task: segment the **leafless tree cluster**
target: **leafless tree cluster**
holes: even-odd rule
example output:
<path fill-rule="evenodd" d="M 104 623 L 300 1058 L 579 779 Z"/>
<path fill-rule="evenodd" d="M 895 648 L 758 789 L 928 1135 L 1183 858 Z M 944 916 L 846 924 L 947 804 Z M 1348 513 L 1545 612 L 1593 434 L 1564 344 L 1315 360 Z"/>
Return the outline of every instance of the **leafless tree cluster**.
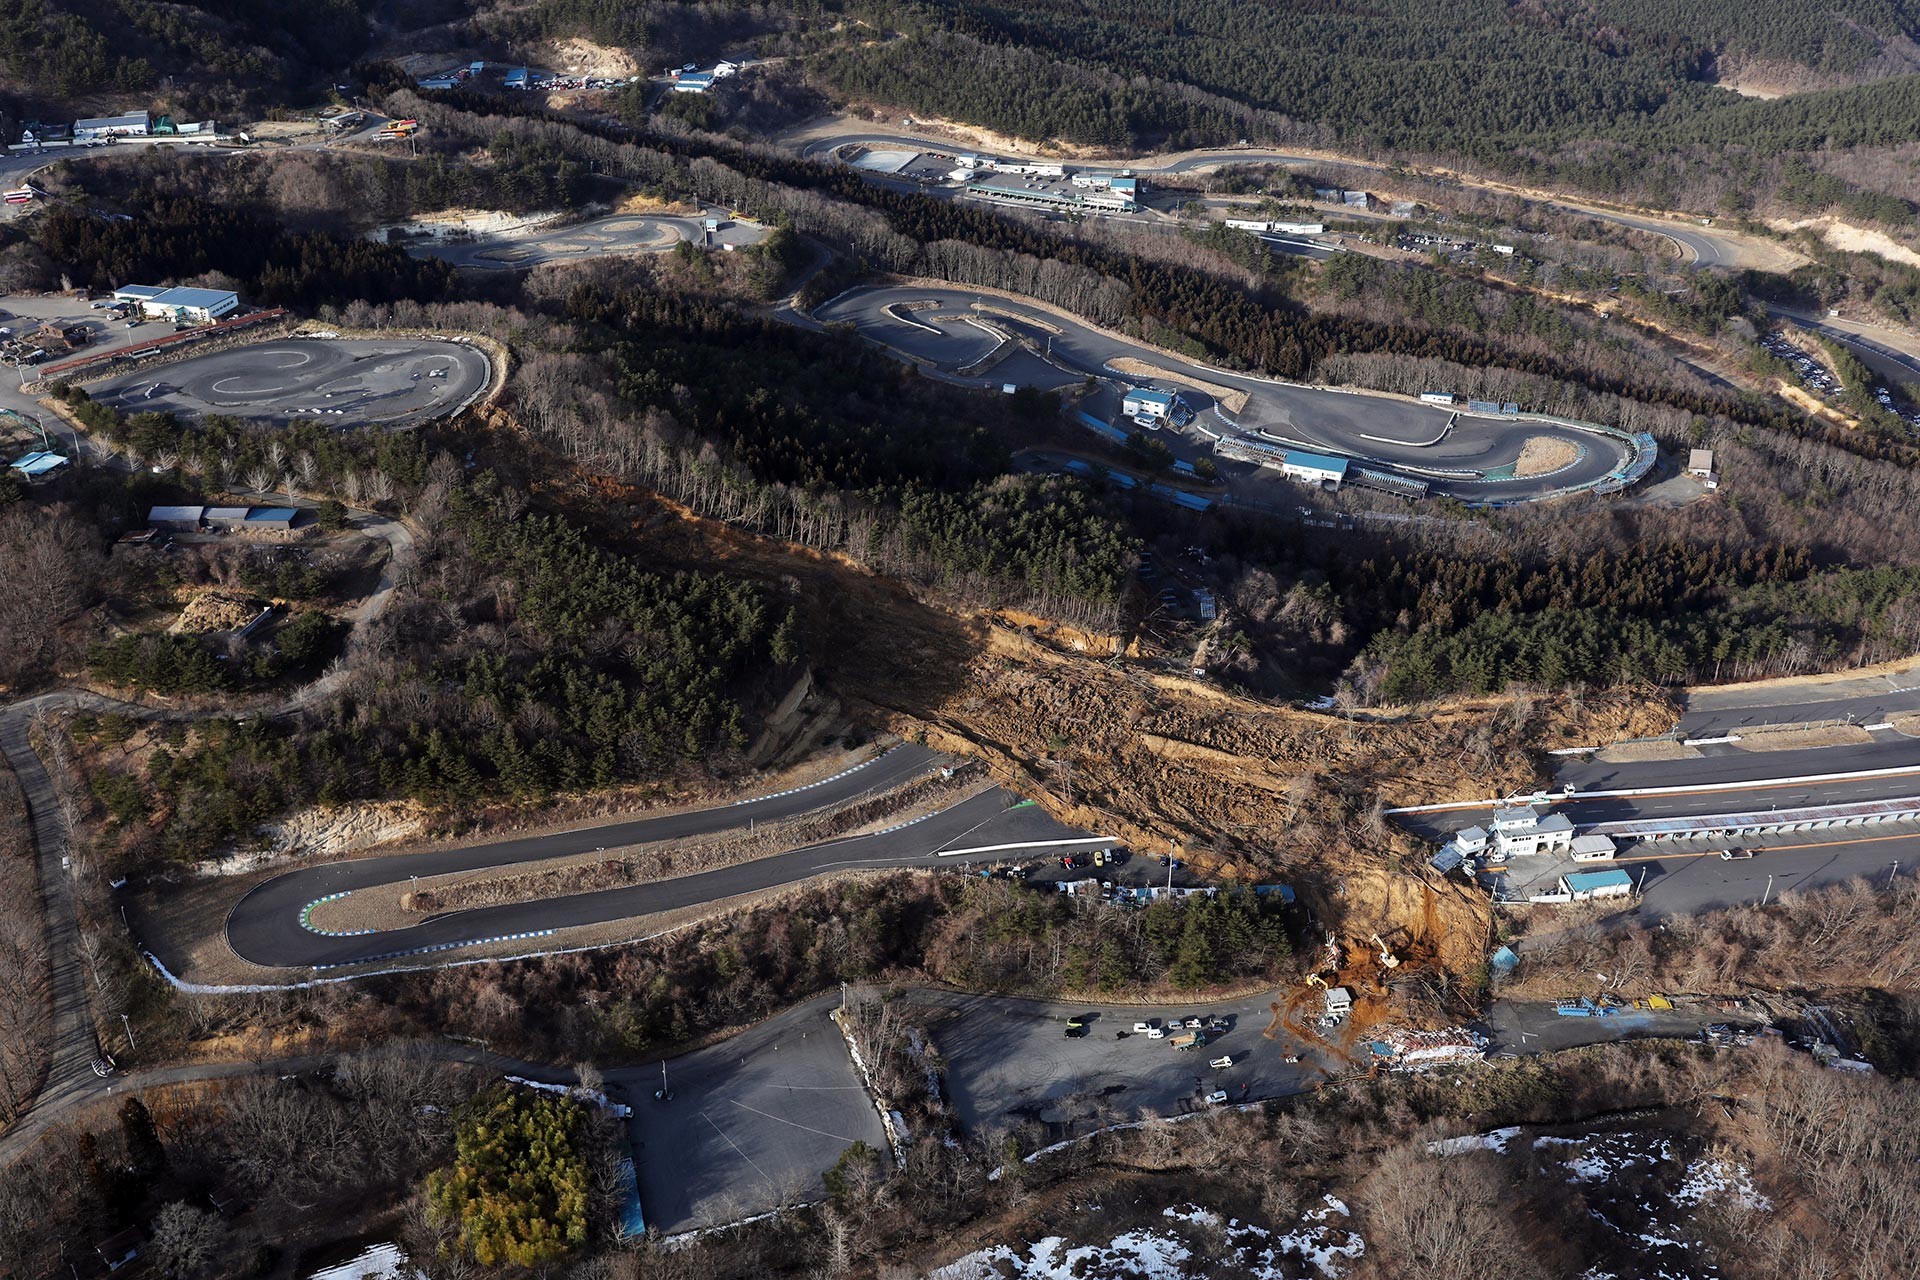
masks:
<path fill-rule="evenodd" d="M 50 984 L 46 938 L 34 848 L 24 801 L 14 776 L 0 764 L 0 1126 L 18 1114 L 30 1103 L 45 1076 L 52 1044 Z"/>
<path fill-rule="evenodd" d="M 702 514 L 776 538 L 823 550 L 840 551 L 879 572 L 906 579 L 972 605 L 1024 607 L 1093 631 L 1111 631 L 1118 627 L 1120 604 L 1093 602 L 1036 586 L 954 569 L 914 545 L 893 511 L 857 496 L 762 482 L 724 456 L 713 443 L 698 440 L 662 411 L 649 409 L 636 423 L 604 383 L 604 375 L 583 356 L 541 354 L 526 360 L 517 379 L 516 409 L 532 431 L 584 465 L 645 486 Z"/>
<path fill-rule="evenodd" d="M 0 686 L 23 682 L 45 674 L 73 656 L 61 630 L 94 595 L 104 561 L 93 530 L 63 505 L 50 509 L 22 502 L 0 511 L 0 562 L 7 566 L 8 589 L 0 595 Z"/>
<path fill-rule="evenodd" d="M 1659 991 L 1723 993 L 1768 989 L 1863 987 L 1895 992 L 1920 991 L 1920 886 L 1910 876 L 1891 880 L 1885 872 L 1872 885 L 1859 881 L 1810 892 L 1785 894 L 1766 907 L 1751 904 L 1701 916 L 1675 918 L 1658 930 L 1607 930 L 1596 926 L 1558 935 L 1529 950 L 1516 991 L 1548 995 L 1590 986 L 1593 972 L 1607 973 L 1611 987 L 1633 995 Z"/>

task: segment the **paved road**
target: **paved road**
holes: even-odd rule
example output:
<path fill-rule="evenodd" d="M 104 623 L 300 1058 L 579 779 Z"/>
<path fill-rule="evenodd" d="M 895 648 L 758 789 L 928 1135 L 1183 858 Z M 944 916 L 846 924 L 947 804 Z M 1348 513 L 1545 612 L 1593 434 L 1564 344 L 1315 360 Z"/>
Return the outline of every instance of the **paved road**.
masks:
<path fill-rule="evenodd" d="M 1872 675 L 1842 674 L 1830 678 L 1688 690 L 1685 696 L 1686 709 L 1677 726 L 1682 738 L 1704 738 L 1759 725 L 1800 724 L 1846 721 L 1865 726 L 1882 723 L 1894 717 L 1920 711 L 1920 662 Z"/>
<path fill-rule="evenodd" d="M 1544 199 L 1537 202 L 1661 236 L 1674 243 L 1685 260 L 1700 267 L 1735 267 L 1746 259 L 1741 237 L 1683 220 L 1621 211 L 1568 199 Z M 1254 148 L 1226 148 L 1196 151 L 1158 160 L 1130 158 L 1090 159 L 1081 163 L 1125 167 L 1140 175 L 1192 173 L 1230 165 L 1308 166 L 1334 164 L 1384 172 L 1394 165 L 1352 157 L 1317 156 Z M 824 159 L 839 147 L 854 144 L 886 148 L 906 147 L 951 154 L 964 144 L 850 126 L 843 133 L 830 123 L 803 132 L 811 135 L 799 144 L 801 155 Z M 1479 189 L 1483 186 L 1429 176 L 1426 180 Z M 919 183 L 899 183 L 920 191 Z M 1487 183 L 1489 189 L 1507 189 Z"/>
<path fill-rule="evenodd" d="M 1623 857 L 1618 865 L 1629 872 L 1641 887 L 1640 901 L 1621 915 L 1621 921 L 1645 923 L 1779 898 L 1782 894 L 1861 880 L 1883 887 L 1896 875 L 1910 877 L 1920 872 L 1920 833 L 1909 823 L 1892 830 L 1880 828 L 1877 834 L 1825 835 L 1813 832 L 1801 837 L 1770 837 L 1748 845 L 1756 853 L 1752 859 L 1724 861 L 1717 848 L 1703 848 L 1697 843 L 1676 852 L 1665 848 L 1657 857 Z"/>
<path fill-rule="evenodd" d="M 1770 308 L 1800 325 L 1854 348 L 1867 359 L 1867 363 L 1893 366 L 1906 378 L 1920 378 L 1920 339 L 1890 331 L 1882 327 L 1836 317 L 1818 317 L 1792 309 L 1775 305 Z"/>
<path fill-rule="evenodd" d="M 72 852 L 69 827 L 50 775 L 29 742 L 34 707 L 14 706 L 0 713 L 0 748 L 19 783 L 26 801 L 38 860 L 39 881 L 44 902 L 49 964 L 52 981 L 53 1044 L 48 1079 L 22 1123 L 38 1114 L 54 1112 L 88 1095 L 97 1082 L 90 1065 L 100 1052 L 89 1008 L 68 862 Z"/>
<path fill-rule="evenodd" d="M 1580 825 L 1623 820 L 1712 815 L 1893 799 L 1920 795 L 1920 740 L 1896 736 L 1859 745 L 1772 752 L 1746 752 L 1733 747 L 1705 749 L 1702 759 L 1615 764 L 1575 760 L 1561 766 L 1559 780 L 1576 785 L 1576 795 L 1552 806 Z M 1491 805 L 1400 816 L 1409 828 L 1430 838 L 1442 838 L 1469 825 L 1483 825 L 1491 815 Z M 1826 781 L 1782 783 L 1774 779 L 1816 777 L 1887 769 L 1885 777 L 1844 777 Z M 1579 792 L 1596 790 L 1650 790 L 1651 795 L 1582 798 Z"/>
<path fill-rule="evenodd" d="M 698 216 L 618 214 L 543 230 L 477 236 L 469 240 L 420 242 L 406 246 L 412 256 L 440 258 L 462 268 L 517 270 L 557 261 L 666 251 L 681 243 L 750 246 L 766 238 L 769 229 L 755 224 L 728 221 L 725 210 L 714 210 Z M 709 237 L 704 226 L 705 217 L 714 217 L 727 224 Z"/>
<path fill-rule="evenodd" d="M 1072 840 L 1089 849 L 1109 842 L 1061 827 L 1036 806 L 993 787 L 931 815 L 893 829 L 816 845 L 705 872 L 604 891 L 443 914 L 408 928 L 363 935 L 325 935 L 302 926 L 301 909 L 327 895 L 403 883 L 407 878 L 508 865 L 734 829 L 754 820 L 778 820 L 893 786 L 935 767 L 940 758 L 918 746 L 907 745 L 850 774 L 814 788 L 733 805 L 442 851 L 352 861 L 291 871 L 255 887 L 233 908 L 227 923 L 228 942 L 241 958 L 266 967 L 333 967 L 454 949 L 475 943 L 603 923 L 706 904 L 842 871 L 954 864 L 940 852 L 1003 844 Z"/>
<path fill-rule="evenodd" d="M 1131 357 L 1178 375 L 1247 393 L 1248 403 L 1234 418 L 1243 427 L 1303 448 L 1326 450 L 1429 481 L 1433 491 L 1475 501 L 1514 501 L 1602 477 L 1625 461 L 1625 446 L 1612 438 L 1552 424 L 1475 418 L 1406 400 L 1288 384 L 1216 369 L 1162 354 L 1040 306 L 959 289 L 900 286 L 851 289 L 814 311 L 819 322 L 849 325 L 868 338 L 908 358 L 928 362 L 959 380 L 987 387 L 1026 381 L 1045 387 L 1077 383 L 1089 375 L 1136 384 L 1146 380 L 1110 373 L 1110 361 Z M 1513 466 L 1530 437 L 1564 442 L 1576 460 L 1552 473 L 1524 479 L 1511 478 Z M 998 339 L 972 322 L 976 318 L 1030 340 L 1045 358 L 1025 351 L 971 379 L 960 372 L 995 349 Z M 1230 429 L 1213 412 L 1209 395 L 1190 390 L 1185 393 L 1211 431 Z M 907 310 L 932 301 L 935 309 Z"/>
<path fill-rule="evenodd" d="M 402 425 L 456 412 L 484 390 L 492 375 L 487 354 L 461 342 L 396 339 L 276 339 L 192 357 L 151 369 L 126 372 L 92 386 L 93 397 L 126 413 L 157 411 L 195 416 L 216 414 L 278 423 L 310 419 L 341 427 L 365 424 Z"/>

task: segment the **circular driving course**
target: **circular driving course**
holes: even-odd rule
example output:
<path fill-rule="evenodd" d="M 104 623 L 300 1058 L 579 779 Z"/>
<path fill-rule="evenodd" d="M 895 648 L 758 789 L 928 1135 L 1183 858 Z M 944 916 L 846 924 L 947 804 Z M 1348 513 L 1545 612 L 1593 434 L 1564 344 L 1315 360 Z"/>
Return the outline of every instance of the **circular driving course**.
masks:
<path fill-rule="evenodd" d="M 485 388 L 490 375 L 490 361 L 481 350 L 451 341 L 284 339 L 193 357 L 177 363 L 120 375 L 92 388 L 94 398 L 126 413 L 165 412 L 189 416 L 220 415 L 279 423 L 311 419 L 342 427 L 365 425 L 409 425 L 457 411 Z"/>

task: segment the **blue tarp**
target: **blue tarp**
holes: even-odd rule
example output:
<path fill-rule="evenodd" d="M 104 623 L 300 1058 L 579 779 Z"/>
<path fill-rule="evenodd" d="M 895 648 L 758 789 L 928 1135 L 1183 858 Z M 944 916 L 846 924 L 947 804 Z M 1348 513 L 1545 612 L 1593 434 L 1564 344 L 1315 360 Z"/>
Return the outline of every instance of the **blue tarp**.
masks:
<path fill-rule="evenodd" d="M 1503 945 L 1492 954 L 1489 963 L 1496 972 L 1509 973 L 1519 965 L 1519 958 L 1510 946 Z"/>
<path fill-rule="evenodd" d="M 630 1158 L 623 1158 L 619 1165 L 622 1199 L 620 1210 L 620 1231 L 622 1235 L 631 1238 L 643 1236 L 646 1230 L 639 1194 L 635 1165 Z"/>

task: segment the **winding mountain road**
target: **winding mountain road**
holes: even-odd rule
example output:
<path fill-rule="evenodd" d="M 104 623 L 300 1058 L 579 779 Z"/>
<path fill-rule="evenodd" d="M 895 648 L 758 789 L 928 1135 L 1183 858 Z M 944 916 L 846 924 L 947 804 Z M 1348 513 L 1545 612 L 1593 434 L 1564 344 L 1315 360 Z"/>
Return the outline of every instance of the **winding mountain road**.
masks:
<path fill-rule="evenodd" d="M 942 863 L 945 850 L 1064 840 L 1091 847 L 1110 842 L 1065 829 L 1039 809 L 998 788 L 988 788 L 941 811 L 889 830 L 837 840 L 703 872 L 602 891 L 447 913 L 408 928 L 368 934 L 325 934 L 308 927 L 303 912 L 321 898 L 430 876 L 557 859 L 605 849 L 704 835 L 788 818 L 891 788 L 938 767 L 944 758 L 923 747 L 908 744 L 815 786 L 704 809 L 431 852 L 362 859 L 289 871 L 254 888 L 232 909 L 227 922 L 227 940 L 241 958 L 264 967 L 328 969 L 433 953 L 507 937 L 532 936 L 705 904 L 844 871 Z M 159 955 L 172 971 L 177 958 Z"/>

